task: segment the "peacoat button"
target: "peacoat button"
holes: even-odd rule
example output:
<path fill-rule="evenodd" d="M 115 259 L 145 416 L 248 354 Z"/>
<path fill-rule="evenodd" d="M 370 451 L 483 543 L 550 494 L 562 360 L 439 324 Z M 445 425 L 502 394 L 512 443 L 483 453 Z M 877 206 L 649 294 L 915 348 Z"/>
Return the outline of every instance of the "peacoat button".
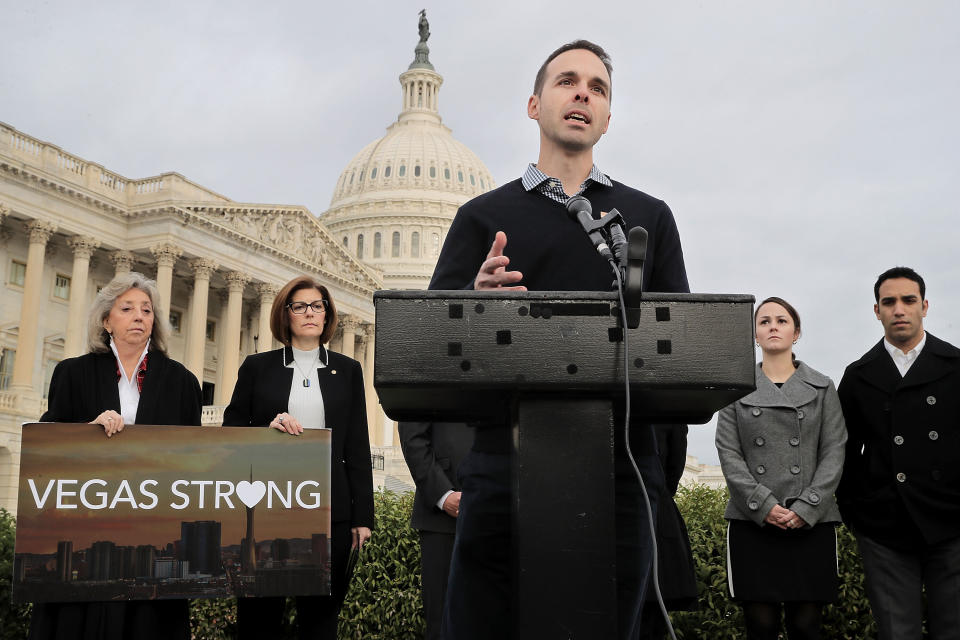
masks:
<path fill-rule="evenodd" d="M 800 473 L 800 469 L 801 470 L 799 465 L 792 465 L 790 468 L 790 472 L 795 475 Z"/>
<path fill-rule="evenodd" d="M 931 430 L 928 434 L 929 439 L 933 441 L 937 440 L 939 436 L 938 432 L 934 430 Z"/>
<path fill-rule="evenodd" d="M 762 414 L 762 410 L 758 407 L 754 407 L 751 412 L 754 417 L 759 416 Z"/>
<path fill-rule="evenodd" d="M 898 482 L 904 483 L 906 480 L 906 474 L 901 472 L 896 474 L 896 478 Z"/>
<path fill-rule="evenodd" d="M 765 442 L 764 438 L 760 436 L 758 436 L 755 440 L 755 445 L 758 446 L 763 446 Z"/>
<path fill-rule="evenodd" d="M 935 405 L 937 401 L 935 396 L 930 396 L 926 397 L 926 402 L 930 405 Z"/>
<path fill-rule="evenodd" d="M 766 469 L 764 465 L 758 465 L 756 469 L 757 473 L 761 475 L 765 473 Z"/>
<path fill-rule="evenodd" d="M 798 419 L 801 419 L 801 421 L 804 417 L 804 413 L 802 410 L 798 410 Z"/>
<path fill-rule="evenodd" d="M 904 441 L 904 438 L 900 435 L 896 435 L 894 438 L 894 443 L 897 445 L 902 445 Z"/>
<path fill-rule="evenodd" d="M 820 501 L 820 496 L 815 491 L 811 491 L 809 497 L 809 502 L 812 504 L 818 504 Z"/>
<path fill-rule="evenodd" d="M 790 438 L 789 442 L 791 446 L 798 446 L 800 442 L 800 438 L 797 436 L 795 436 Z"/>
<path fill-rule="evenodd" d="M 935 481 L 939 481 L 941 478 L 941 474 L 940 470 L 936 469 L 935 469 L 931 471 L 931 475 L 932 477 Z"/>
<path fill-rule="evenodd" d="M 748 505 L 748 506 L 751 510 L 755 511 L 759 509 L 759 503 L 755 501 L 751 501 Z"/>

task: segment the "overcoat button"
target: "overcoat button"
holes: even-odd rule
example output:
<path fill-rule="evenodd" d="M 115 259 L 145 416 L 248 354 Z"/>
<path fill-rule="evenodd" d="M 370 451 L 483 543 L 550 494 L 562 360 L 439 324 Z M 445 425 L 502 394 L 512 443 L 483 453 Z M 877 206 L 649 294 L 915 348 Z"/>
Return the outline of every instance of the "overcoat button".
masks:
<path fill-rule="evenodd" d="M 926 402 L 930 405 L 932 405 L 936 404 L 936 397 L 931 395 L 926 398 Z"/>
<path fill-rule="evenodd" d="M 894 441 L 896 445 L 902 445 L 904 441 L 904 439 L 901 435 L 897 435 L 894 437 Z"/>
<path fill-rule="evenodd" d="M 809 496 L 809 501 L 813 504 L 818 504 L 820 500 L 820 499 L 819 495 L 815 492 L 811 491 L 810 495 Z"/>
<path fill-rule="evenodd" d="M 757 446 L 763 446 L 765 442 L 763 437 L 758 436 L 755 440 L 756 447 Z"/>
<path fill-rule="evenodd" d="M 748 505 L 751 510 L 758 510 L 759 506 L 759 503 L 755 501 L 751 502 Z"/>
<path fill-rule="evenodd" d="M 759 465 L 756 469 L 757 473 L 762 475 L 763 474 L 764 474 L 766 470 L 764 465 Z"/>
<path fill-rule="evenodd" d="M 795 436 L 790 438 L 789 442 L 791 446 L 798 446 L 800 441 L 799 437 Z"/>
<path fill-rule="evenodd" d="M 754 407 L 751 412 L 753 416 L 760 416 L 762 412 L 761 408 Z"/>
<path fill-rule="evenodd" d="M 937 440 L 939 436 L 937 431 L 933 430 L 931 430 L 928 434 L 929 439 L 933 441 Z"/>
<path fill-rule="evenodd" d="M 906 481 L 906 474 L 901 472 L 896 474 L 896 477 L 897 481 L 902 483 Z"/>
<path fill-rule="evenodd" d="M 791 473 L 795 475 L 800 473 L 800 469 L 801 470 L 799 465 L 792 465 L 790 469 Z"/>
<path fill-rule="evenodd" d="M 802 420 L 804 417 L 804 413 L 802 410 L 798 410 L 798 418 Z"/>

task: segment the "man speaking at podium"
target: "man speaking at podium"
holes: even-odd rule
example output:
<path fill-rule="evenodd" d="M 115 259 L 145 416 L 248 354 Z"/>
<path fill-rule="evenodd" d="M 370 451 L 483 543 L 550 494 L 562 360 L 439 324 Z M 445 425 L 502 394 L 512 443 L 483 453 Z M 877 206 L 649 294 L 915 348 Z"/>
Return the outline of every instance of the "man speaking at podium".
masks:
<path fill-rule="evenodd" d="M 444 244 L 429 289 L 482 289 L 566 291 L 610 291 L 614 274 L 578 223 L 569 217 L 564 204 L 570 196 L 581 195 L 590 200 L 594 210 L 607 212 L 616 207 L 623 215 L 627 229 L 642 225 L 649 234 L 643 280 L 643 291 L 689 292 L 678 229 L 671 211 L 664 202 L 612 180 L 593 165 L 593 147 L 610 126 L 611 60 L 601 46 L 579 39 L 555 50 L 539 69 L 527 107 L 528 117 L 537 121 L 540 131 L 539 157 L 520 178 L 465 203 L 457 213 Z M 511 432 L 508 424 L 477 425 L 474 447 L 461 467 L 462 493 L 444 622 L 444 637 L 448 640 L 511 638 L 514 627 L 513 595 L 511 591 Z M 652 561 L 647 517 L 638 483 L 625 452 L 622 428 L 615 428 L 617 555 L 617 625 L 619 638 L 636 638 L 640 629 L 640 613 Z M 651 426 L 635 422 L 631 426 L 631 445 L 655 510 L 663 479 Z"/>

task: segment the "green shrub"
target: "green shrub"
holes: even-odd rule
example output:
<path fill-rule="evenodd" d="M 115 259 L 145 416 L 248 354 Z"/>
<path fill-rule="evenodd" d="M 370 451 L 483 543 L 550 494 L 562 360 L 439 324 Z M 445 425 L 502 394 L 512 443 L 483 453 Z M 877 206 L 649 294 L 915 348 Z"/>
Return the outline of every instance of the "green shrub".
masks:
<path fill-rule="evenodd" d="M 376 495 L 377 530 L 363 551 L 341 614 L 338 636 L 344 640 L 410 640 L 422 637 L 424 622 L 420 597 L 420 560 L 418 535 L 409 525 L 413 495 L 379 491 Z M 699 611 L 671 614 L 677 635 L 684 640 L 732 640 L 744 636 L 741 609 L 728 597 L 725 552 L 726 521 L 722 518 L 728 492 L 699 485 L 681 487 L 677 495 L 677 503 L 686 520 L 695 559 L 697 583 L 700 589 Z M 861 565 L 853 537 L 844 526 L 838 529 L 841 581 L 839 602 L 825 610 L 823 637 L 833 639 L 850 640 L 875 637 L 876 631 L 864 590 Z M 0 640 L 19 640 L 26 637 L 29 607 L 10 605 L 10 584 L 13 554 L 13 518 L 0 508 Z M 198 640 L 227 640 L 236 636 L 236 600 L 195 600 L 191 606 L 191 621 L 194 638 Z M 275 638 L 294 638 L 294 611 L 289 602 L 284 624 Z"/>
<path fill-rule="evenodd" d="M 687 640 L 722 640 L 740 638 L 744 633 L 742 610 L 729 598 L 726 569 L 726 522 L 722 516 L 728 497 L 727 489 L 712 489 L 704 485 L 681 486 L 675 499 L 686 522 L 693 551 L 698 585 L 700 592 L 698 611 L 673 613 L 671 617 L 678 637 Z M 845 526 L 837 529 L 840 566 L 840 583 L 838 604 L 825 607 L 823 637 L 838 640 L 858 640 L 875 636 L 876 630 L 864 589 L 862 567 L 853 536 Z"/>
<path fill-rule="evenodd" d="M 30 612 L 30 605 L 16 605 L 11 602 L 11 585 L 13 574 L 15 530 L 15 520 L 11 514 L 4 509 L 0 507 L 0 640 L 19 640 L 26 637 L 29 626 Z"/>

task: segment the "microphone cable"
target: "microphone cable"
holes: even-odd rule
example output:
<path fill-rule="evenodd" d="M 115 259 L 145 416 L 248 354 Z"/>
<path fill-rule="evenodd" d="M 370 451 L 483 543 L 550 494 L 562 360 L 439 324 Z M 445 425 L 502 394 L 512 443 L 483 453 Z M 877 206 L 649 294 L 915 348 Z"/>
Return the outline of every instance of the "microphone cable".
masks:
<path fill-rule="evenodd" d="M 623 277 L 620 269 L 614 261 L 609 261 L 615 275 L 619 300 L 623 337 L 623 359 L 625 394 L 625 404 L 624 439 L 627 455 L 640 485 L 647 513 L 648 525 L 651 537 L 653 586 L 659 607 L 671 640 L 678 640 L 674 630 L 661 593 L 659 582 L 659 556 L 656 532 L 656 526 L 652 513 L 652 508 L 648 492 L 641 474 L 631 450 L 630 437 L 631 393 L 629 379 L 629 363 L 626 306 L 625 302 Z M 645 593 L 640 603 L 641 625 L 645 598 Z"/>

